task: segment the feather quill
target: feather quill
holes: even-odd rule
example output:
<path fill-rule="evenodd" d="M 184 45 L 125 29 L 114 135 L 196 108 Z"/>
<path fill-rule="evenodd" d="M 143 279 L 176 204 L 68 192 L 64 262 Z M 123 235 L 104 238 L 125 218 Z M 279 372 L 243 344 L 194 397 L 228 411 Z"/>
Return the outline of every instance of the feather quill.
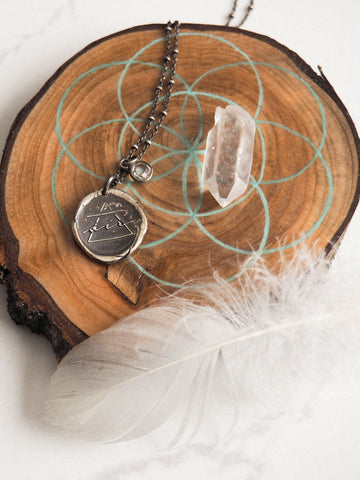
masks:
<path fill-rule="evenodd" d="M 301 378 L 319 379 L 329 374 L 343 356 L 359 347 L 359 302 L 354 306 L 354 293 L 359 284 L 352 271 L 351 279 L 335 265 L 330 268 L 326 259 L 316 260 L 302 249 L 291 261 L 287 260 L 282 263 L 277 274 L 270 272 L 261 259 L 257 259 L 249 274 L 244 274 L 236 285 L 231 285 L 218 279 L 221 286 L 207 290 L 200 302 L 194 302 L 175 296 L 155 307 L 149 307 L 121 320 L 108 329 L 86 340 L 72 350 L 61 362 L 51 380 L 45 410 L 45 420 L 65 431 L 91 439 L 107 441 L 128 440 L 142 436 L 171 420 L 173 442 L 185 442 L 204 431 L 207 437 L 215 440 L 225 436 L 239 420 L 247 402 L 257 400 L 266 403 L 294 393 Z"/>

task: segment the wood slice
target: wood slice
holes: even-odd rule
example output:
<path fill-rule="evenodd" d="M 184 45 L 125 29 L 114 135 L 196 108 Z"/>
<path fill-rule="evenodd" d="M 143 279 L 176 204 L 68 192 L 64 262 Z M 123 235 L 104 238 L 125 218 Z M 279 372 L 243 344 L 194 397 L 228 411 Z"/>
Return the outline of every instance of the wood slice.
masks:
<path fill-rule="evenodd" d="M 205 288 L 215 268 L 229 283 L 241 275 L 240 264 L 254 252 L 263 256 L 272 267 L 284 253 L 292 256 L 297 245 L 306 244 L 328 252 L 337 244 L 356 207 L 359 196 L 359 139 L 347 111 L 324 76 L 315 74 L 297 55 L 268 37 L 227 27 L 187 25 L 181 27 L 176 85 L 166 121 L 146 155 L 154 168 L 154 179 L 147 184 L 128 185 L 124 188 L 140 200 L 149 218 L 148 232 L 140 249 L 125 261 L 108 267 L 93 261 L 82 253 L 73 240 L 70 225 L 80 200 L 89 193 L 102 187 L 106 178 L 114 173 L 117 161 L 139 136 L 150 109 L 164 54 L 164 26 L 152 24 L 120 32 L 91 44 L 63 65 L 19 114 L 11 129 L 2 161 L 0 193 L 2 260 L 4 280 L 9 288 L 9 308 L 14 320 L 47 334 L 60 358 L 70 348 L 88 336 L 108 327 L 116 320 L 158 300 L 165 293 L 196 281 Z M 256 119 L 257 127 L 251 185 L 240 199 L 224 209 L 220 208 L 210 194 L 201 187 L 200 173 L 207 133 L 214 123 L 215 107 L 238 103 Z"/>

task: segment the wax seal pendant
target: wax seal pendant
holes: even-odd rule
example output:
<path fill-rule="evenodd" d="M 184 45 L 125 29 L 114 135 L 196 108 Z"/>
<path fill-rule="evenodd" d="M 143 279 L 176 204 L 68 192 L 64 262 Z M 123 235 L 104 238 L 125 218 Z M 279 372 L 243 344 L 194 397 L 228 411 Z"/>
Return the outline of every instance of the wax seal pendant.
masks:
<path fill-rule="evenodd" d="M 137 200 L 126 192 L 116 188 L 96 191 L 86 196 L 80 203 L 72 225 L 73 233 L 78 244 L 91 258 L 104 263 L 114 263 L 123 259 L 134 251 L 140 244 L 147 230 L 147 219 L 143 209 Z"/>
<path fill-rule="evenodd" d="M 165 29 L 165 53 L 163 66 L 152 104 L 151 112 L 146 121 L 141 135 L 128 151 L 127 155 L 120 159 L 115 173 L 108 178 L 103 189 L 90 194 L 82 200 L 78 208 L 72 227 L 75 238 L 80 247 L 93 259 L 105 263 L 116 263 L 131 254 L 140 244 L 147 230 L 147 219 L 143 209 L 136 199 L 124 191 L 116 188 L 116 184 L 124 184 L 128 179 L 138 183 L 148 182 L 152 178 L 153 172 L 153 167 L 142 159 L 154 137 L 158 132 L 167 114 L 168 107 L 175 82 L 175 78 L 178 50 L 179 21 L 173 23 L 169 21 Z M 159 96 L 164 88 L 164 97 Z"/>

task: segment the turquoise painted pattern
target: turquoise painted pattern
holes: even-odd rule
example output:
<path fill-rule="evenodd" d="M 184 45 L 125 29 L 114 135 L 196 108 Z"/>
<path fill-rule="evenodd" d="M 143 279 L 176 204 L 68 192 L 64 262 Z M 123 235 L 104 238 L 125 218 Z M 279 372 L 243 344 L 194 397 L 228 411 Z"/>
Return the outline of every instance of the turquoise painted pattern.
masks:
<path fill-rule="evenodd" d="M 317 230 L 328 213 L 333 195 L 333 182 L 331 173 L 322 152 L 326 136 L 326 120 L 322 104 L 317 94 L 305 80 L 290 70 L 268 63 L 252 61 L 250 57 L 236 45 L 221 37 L 205 33 L 182 33 L 181 36 L 204 36 L 221 43 L 234 50 L 240 61 L 229 64 L 224 64 L 202 74 L 190 85 L 177 74 L 177 90 L 173 95 L 183 100 L 180 119 L 180 132 L 170 129 L 167 125 L 162 126 L 181 143 L 182 149 L 174 149 L 167 145 L 161 145 L 153 141 L 164 153 L 151 163 L 156 173 L 156 164 L 181 154 L 182 160 L 164 173 L 153 177 L 152 183 L 182 168 L 182 194 L 186 208 L 182 211 L 169 210 L 160 205 L 151 202 L 141 195 L 141 189 L 135 184 L 128 183 L 124 188 L 135 195 L 144 205 L 169 215 L 183 217 L 184 221 L 178 229 L 164 237 L 141 245 L 139 249 L 149 249 L 154 248 L 174 238 L 191 224 L 194 224 L 217 245 L 236 254 L 251 255 L 264 255 L 293 247 L 301 243 Z M 262 154 L 260 171 L 258 177 L 251 176 L 250 187 L 244 195 L 224 209 L 220 208 L 204 212 L 200 211 L 203 199 L 203 194 L 201 174 L 202 163 L 200 159 L 204 153 L 206 132 L 203 131 L 203 118 L 200 99 L 206 97 L 216 104 L 235 104 L 231 99 L 208 91 L 203 91 L 198 87 L 201 80 L 208 76 L 231 67 L 249 68 L 255 77 L 258 93 L 257 107 L 254 116 Z M 147 104 L 130 114 L 126 111 L 122 97 L 122 87 L 129 69 L 135 65 L 145 65 L 159 70 L 161 66 L 139 60 L 143 53 L 157 43 L 164 41 L 160 38 L 147 44 L 131 58 L 125 61 L 112 62 L 97 66 L 79 76 L 66 90 L 58 106 L 56 120 L 56 133 L 61 149 L 53 169 L 51 183 L 53 199 L 60 217 L 66 224 L 70 223 L 61 210 L 57 197 L 57 176 L 59 166 L 66 155 L 82 171 L 102 181 L 106 179 L 85 167 L 80 159 L 75 157 L 70 150 L 71 145 L 84 135 L 105 125 L 119 123 L 123 126 L 118 145 L 118 159 L 122 157 L 121 147 L 127 130 L 131 129 L 139 136 L 141 132 L 133 124 L 143 120 L 143 113 L 153 102 Z M 290 243 L 273 248 L 267 248 L 271 220 L 268 203 L 263 190 L 263 185 L 276 184 L 295 179 L 310 167 L 315 162 L 320 162 L 326 174 L 328 182 L 328 194 L 322 210 L 312 227 L 304 234 Z M 321 120 L 321 134 L 316 143 L 285 125 L 259 118 L 264 99 L 264 90 L 259 71 L 259 66 L 280 71 L 304 85 L 316 103 Z M 77 84 L 96 72 L 112 68 L 117 66 L 122 68 L 118 83 L 117 94 L 122 117 L 97 123 L 82 131 L 65 142 L 60 125 L 65 102 Z M 242 249 L 225 243 L 208 231 L 204 225 L 207 216 L 215 216 L 238 205 L 251 195 L 257 195 L 261 201 L 264 217 L 264 227 L 261 241 L 256 249 Z M 267 125 L 281 129 L 307 143 L 313 152 L 312 156 L 304 167 L 290 176 L 268 180 L 263 180 L 267 158 L 267 148 L 262 127 Z M 198 131 L 195 138 L 188 138 L 185 126 L 187 105 L 190 99 L 195 103 L 199 117 Z M 196 205 L 192 207 L 189 200 L 188 189 L 188 175 L 191 166 L 195 166 L 200 187 Z M 154 276 L 131 257 L 132 262 L 147 276 L 161 284 L 179 288 L 183 286 Z M 225 279 L 229 282 L 243 273 L 240 272 Z"/>

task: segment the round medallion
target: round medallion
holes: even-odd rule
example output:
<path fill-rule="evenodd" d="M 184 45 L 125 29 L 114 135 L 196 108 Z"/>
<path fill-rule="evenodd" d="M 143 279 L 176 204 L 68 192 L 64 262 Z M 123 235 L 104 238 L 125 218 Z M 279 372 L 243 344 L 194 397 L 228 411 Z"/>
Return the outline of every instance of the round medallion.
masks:
<path fill-rule="evenodd" d="M 112 187 L 105 195 L 101 190 L 88 194 L 80 203 L 72 225 L 73 233 L 78 244 L 91 258 L 106 263 L 114 263 L 121 260 L 133 252 L 140 244 L 147 230 L 147 219 L 143 209 L 136 199 L 126 192 Z"/>

